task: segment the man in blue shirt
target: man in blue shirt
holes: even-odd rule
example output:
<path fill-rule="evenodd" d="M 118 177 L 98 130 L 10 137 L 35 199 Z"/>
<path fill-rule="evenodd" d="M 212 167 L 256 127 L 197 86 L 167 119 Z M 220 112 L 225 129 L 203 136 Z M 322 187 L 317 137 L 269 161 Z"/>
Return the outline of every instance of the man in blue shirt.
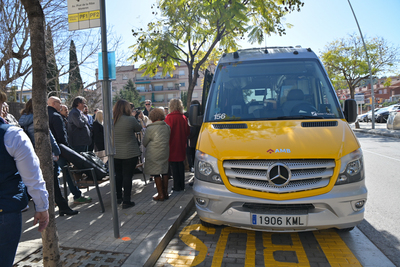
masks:
<path fill-rule="evenodd" d="M 38 229 L 41 233 L 47 226 L 49 221 L 48 206 L 49 208 L 48 194 L 41 170 L 39 160 L 34 151 L 31 141 L 21 128 L 9 125 L 0 117 L 0 223 L 0 266 L 12 266 L 15 256 L 22 230 L 22 219 L 21 210 L 26 207 L 28 201 L 25 189 L 26 187 L 35 204 L 34 226 L 39 221 L 39 227 Z M 6 94 L 0 90 L 0 107 L 6 100 Z"/>

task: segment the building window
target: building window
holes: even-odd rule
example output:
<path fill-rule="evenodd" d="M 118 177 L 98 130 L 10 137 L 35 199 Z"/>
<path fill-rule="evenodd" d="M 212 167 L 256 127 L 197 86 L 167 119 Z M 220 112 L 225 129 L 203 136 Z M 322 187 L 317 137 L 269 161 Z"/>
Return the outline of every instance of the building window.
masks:
<path fill-rule="evenodd" d="M 157 74 L 153 77 L 156 79 L 158 79 L 162 78 L 162 72 L 157 72 Z"/>
<path fill-rule="evenodd" d="M 162 94 L 158 94 L 154 96 L 154 102 L 164 102 L 164 95 Z"/>
<path fill-rule="evenodd" d="M 184 76 L 185 75 L 185 71 L 183 70 L 179 70 L 179 76 Z"/>
<path fill-rule="evenodd" d="M 128 80 L 128 75 L 124 74 L 122 78 L 124 80 Z"/>
<path fill-rule="evenodd" d="M 197 92 L 193 92 L 192 97 L 193 98 L 197 98 L 198 97 L 198 93 Z"/>
<path fill-rule="evenodd" d="M 179 82 L 179 87 L 185 87 L 185 82 L 181 82 L 180 84 Z"/>
<path fill-rule="evenodd" d="M 145 92 L 145 86 L 141 85 L 142 86 L 137 86 L 136 89 L 138 92 Z"/>
<path fill-rule="evenodd" d="M 382 94 L 382 90 L 379 90 L 379 94 Z"/>
<path fill-rule="evenodd" d="M 112 89 L 113 92 L 116 92 L 117 88 L 116 86 L 113 86 Z"/>
<path fill-rule="evenodd" d="M 384 94 L 387 94 L 387 89 L 384 89 Z"/>
<path fill-rule="evenodd" d="M 136 79 L 137 81 L 142 80 L 146 80 L 147 79 L 146 75 L 145 77 L 142 77 L 142 73 L 137 73 L 136 75 Z"/>
<path fill-rule="evenodd" d="M 174 94 L 168 94 L 167 97 L 168 102 L 169 101 L 174 98 Z"/>
<path fill-rule="evenodd" d="M 154 84 L 154 86 L 153 89 L 154 87 L 153 91 L 163 91 L 163 84 Z"/>

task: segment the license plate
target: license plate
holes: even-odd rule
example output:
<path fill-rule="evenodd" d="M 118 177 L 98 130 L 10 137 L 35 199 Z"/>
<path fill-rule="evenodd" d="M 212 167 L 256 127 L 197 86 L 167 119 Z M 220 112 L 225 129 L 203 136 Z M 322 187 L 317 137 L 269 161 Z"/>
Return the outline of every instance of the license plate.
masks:
<path fill-rule="evenodd" d="M 266 226 L 281 227 L 302 226 L 307 226 L 307 223 L 308 215 L 295 215 L 291 216 L 287 215 L 275 215 L 255 214 L 251 214 L 251 220 L 253 225 Z"/>

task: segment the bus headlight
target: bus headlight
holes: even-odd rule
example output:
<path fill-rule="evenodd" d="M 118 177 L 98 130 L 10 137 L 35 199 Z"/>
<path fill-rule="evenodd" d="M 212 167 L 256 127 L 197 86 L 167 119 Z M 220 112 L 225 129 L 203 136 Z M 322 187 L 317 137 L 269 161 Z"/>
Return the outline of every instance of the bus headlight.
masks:
<path fill-rule="evenodd" d="M 363 180 L 365 177 L 363 165 L 363 156 L 361 148 L 357 150 L 356 150 L 341 158 L 341 167 L 340 171 L 339 176 L 336 182 L 336 185 L 345 184 L 356 182 Z"/>
<path fill-rule="evenodd" d="M 218 165 L 218 160 L 215 158 L 209 155 L 198 150 L 197 149 L 195 156 L 195 166 L 198 168 L 195 168 L 195 174 L 196 178 L 203 181 L 215 183 L 219 184 L 223 184 L 223 182 L 219 174 Z"/>

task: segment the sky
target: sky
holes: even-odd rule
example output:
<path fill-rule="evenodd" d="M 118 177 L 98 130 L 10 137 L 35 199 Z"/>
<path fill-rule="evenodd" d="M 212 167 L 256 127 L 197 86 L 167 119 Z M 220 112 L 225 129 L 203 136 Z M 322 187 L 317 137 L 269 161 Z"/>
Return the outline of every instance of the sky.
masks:
<path fill-rule="evenodd" d="M 293 12 L 285 17 L 285 22 L 293 25 L 292 29 L 286 29 L 286 35 L 281 37 L 277 35 L 273 35 L 267 38 L 264 44 L 260 45 L 245 42 L 241 43 L 242 48 L 269 46 L 293 46 L 300 45 L 306 48 L 310 47 L 318 56 L 327 44 L 339 38 L 347 37 L 350 34 L 359 33 L 354 17 L 347 0 L 302 0 L 306 3 L 300 12 Z M 370 38 L 375 37 L 382 37 L 395 46 L 400 46 L 399 12 L 400 8 L 400 0 L 351 0 L 351 4 L 357 17 L 357 19 L 364 37 Z M 155 20 L 152 12 L 151 5 L 156 1 L 148 0 L 137 1 L 119 0 L 106 1 L 106 22 L 108 26 L 112 26 L 116 34 L 122 36 L 123 40 L 123 44 L 121 48 L 124 52 L 127 58 L 130 54 L 129 46 L 135 44 L 135 38 L 131 35 L 131 30 L 140 28 L 147 29 L 147 23 Z M 126 61 L 118 65 L 130 65 L 133 63 Z"/>

